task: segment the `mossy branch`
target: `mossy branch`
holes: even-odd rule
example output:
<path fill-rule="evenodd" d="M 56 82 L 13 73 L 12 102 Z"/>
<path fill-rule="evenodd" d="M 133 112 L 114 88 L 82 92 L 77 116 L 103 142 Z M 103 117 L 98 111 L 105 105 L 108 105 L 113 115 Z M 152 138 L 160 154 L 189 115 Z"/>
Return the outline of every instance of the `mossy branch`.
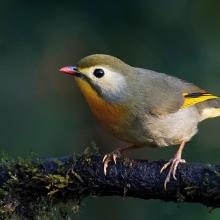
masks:
<path fill-rule="evenodd" d="M 119 159 L 116 165 L 110 163 L 106 177 L 103 172 L 102 156 L 96 154 L 92 155 L 85 154 L 77 158 L 71 156 L 34 161 L 17 160 L 13 162 L 5 160 L 0 164 L 0 215 L 2 218 L 15 215 L 28 218 L 28 219 L 36 217 L 39 212 L 47 211 L 50 209 L 44 204 L 56 204 L 61 202 L 65 203 L 74 204 L 73 208 L 76 210 L 81 200 L 85 197 L 94 195 L 99 196 L 111 196 L 134 197 L 144 199 L 158 199 L 166 201 L 200 203 L 213 208 L 220 207 L 220 165 L 214 165 L 194 164 L 190 163 L 182 164 L 178 167 L 177 176 L 177 181 L 173 180 L 168 184 L 166 192 L 163 187 L 163 184 L 167 173 L 165 172 L 161 175 L 159 171 L 164 163 L 164 161 L 159 161 L 151 162 L 140 160 Z"/>

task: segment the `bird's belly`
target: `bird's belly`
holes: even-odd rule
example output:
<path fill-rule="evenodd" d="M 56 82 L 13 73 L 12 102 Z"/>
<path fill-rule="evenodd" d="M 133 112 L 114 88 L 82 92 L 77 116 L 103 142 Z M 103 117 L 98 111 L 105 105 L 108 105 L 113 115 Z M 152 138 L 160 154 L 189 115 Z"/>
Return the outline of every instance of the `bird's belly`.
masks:
<path fill-rule="evenodd" d="M 148 131 L 150 136 L 152 137 L 153 141 L 157 146 L 162 147 L 171 145 L 175 145 L 179 144 L 184 141 L 187 142 L 197 133 L 197 126 L 200 120 L 200 116 L 198 110 L 193 106 L 186 109 L 180 110 L 175 113 L 173 113 L 163 116 L 155 117 L 157 118 L 153 117 L 148 118 L 148 120 L 146 124 L 146 128 Z"/>
<path fill-rule="evenodd" d="M 148 114 L 144 115 L 133 118 L 133 120 L 128 122 L 126 129 L 122 130 L 119 138 L 128 142 L 134 144 L 138 146 L 161 147 L 169 146 L 173 145 L 177 145 L 184 141 L 187 142 L 197 133 L 197 126 L 200 119 L 200 115 L 196 108 L 192 106 L 187 109 L 179 110 L 178 112 L 166 115 L 160 116 L 153 116 Z"/>
<path fill-rule="evenodd" d="M 178 112 L 167 115 L 157 117 L 148 115 L 145 117 L 139 119 L 135 118 L 133 123 L 129 115 L 126 114 L 122 107 L 116 106 L 111 106 L 99 104 L 94 106 L 90 103 L 92 111 L 101 123 L 103 125 L 107 128 L 117 137 L 122 140 L 135 145 L 141 146 L 158 147 L 162 147 L 179 144 L 184 141 L 187 142 L 197 133 L 197 125 L 200 120 L 200 116 L 198 112 L 194 107 L 190 107 L 187 109 L 179 110 Z"/>

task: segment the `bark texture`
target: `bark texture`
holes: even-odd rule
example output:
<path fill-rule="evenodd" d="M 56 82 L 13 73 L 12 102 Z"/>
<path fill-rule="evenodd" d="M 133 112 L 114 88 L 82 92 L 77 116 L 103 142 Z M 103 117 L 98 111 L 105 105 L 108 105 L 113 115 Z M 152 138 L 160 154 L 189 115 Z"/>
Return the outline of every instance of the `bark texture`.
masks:
<path fill-rule="evenodd" d="M 166 201 L 200 203 L 213 208 L 220 207 L 220 165 L 209 165 L 193 163 L 180 164 L 177 171 L 177 181 L 173 180 L 167 185 L 167 190 L 165 191 L 163 186 L 167 171 L 160 175 L 160 170 L 165 161 L 155 161 L 151 162 L 142 160 L 119 159 L 116 165 L 111 161 L 109 165 L 106 177 L 103 172 L 102 155 L 92 154 L 94 155 L 83 155 L 77 158 L 70 156 L 59 158 L 54 158 L 36 161 L 22 162 L 15 161 L 12 163 L 8 162 L 1 165 L 0 170 L 1 203 L 2 205 L 0 212 L 7 212 L 12 215 L 16 213 L 20 216 L 24 216 L 29 218 L 38 210 L 35 205 L 43 200 L 55 203 L 62 202 L 74 201 L 79 203 L 84 197 L 95 195 L 96 196 L 112 196 L 133 197 L 143 199 L 158 199 Z"/>

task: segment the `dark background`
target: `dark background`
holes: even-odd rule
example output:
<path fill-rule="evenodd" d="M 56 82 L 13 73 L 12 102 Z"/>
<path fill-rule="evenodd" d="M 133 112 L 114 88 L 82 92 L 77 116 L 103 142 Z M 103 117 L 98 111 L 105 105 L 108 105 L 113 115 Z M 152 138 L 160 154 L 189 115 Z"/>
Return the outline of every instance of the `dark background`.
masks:
<path fill-rule="evenodd" d="M 220 95 L 219 81 L 220 59 L 220 1 L 190 0 L 170 0 L 100 1 L 96 0 L 66 1 L 37 1 L 9 0 L 0 2 L 0 150 L 14 156 L 28 156 L 32 151 L 43 157 L 68 155 L 81 152 L 93 141 L 99 146 L 102 153 L 111 151 L 114 147 L 123 145 L 102 129 L 93 117 L 78 88 L 71 77 L 64 76 L 58 72 L 59 68 L 66 65 L 73 65 L 81 58 L 87 55 L 98 53 L 110 54 L 120 58 L 132 65 L 156 70 L 174 75 L 184 79 L 189 80 L 215 94 Z M 208 208 L 197 204 L 178 204 L 151 200 L 113 198 L 89 198 L 84 200 L 79 216 L 72 217 L 79 220 L 90 219 L 120 220 L 125 219 L 180 219 L 220 220 L 220 210 L 213 210 L 210 214 Z M 188 161 L 210 163 L 220 163 L 220 142 L 219 138 L 220 118 L 209 120 L 201 124 L 199 134 L 189 143 L 184 152 L 184 158 Z M 161 149 L 143 149 L 131 154 L 130 157 L 144 158 L 152 160 L 159 159 L 168 159 L 174 154 L 176 147 Z"/>

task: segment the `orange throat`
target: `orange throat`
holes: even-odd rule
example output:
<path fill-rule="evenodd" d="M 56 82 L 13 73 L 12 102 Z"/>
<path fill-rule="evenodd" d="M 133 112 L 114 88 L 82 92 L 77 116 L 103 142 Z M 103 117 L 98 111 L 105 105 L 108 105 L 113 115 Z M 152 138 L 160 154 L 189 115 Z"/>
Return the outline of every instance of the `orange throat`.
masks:
<path fill-rule="evenodd" d="M 120 126 L 126 121 L 127 115 L 125 110 L 123 106 L 118 104 L 112 104 L 107 102 L 100 97 L 89 84 L 89 83 L 84 80 L 80 79 L 77 79 L 77 82 L 91 109 L 93 113 L 97 118 L 104 126 L 112 129 L 112 128 Z"/>

